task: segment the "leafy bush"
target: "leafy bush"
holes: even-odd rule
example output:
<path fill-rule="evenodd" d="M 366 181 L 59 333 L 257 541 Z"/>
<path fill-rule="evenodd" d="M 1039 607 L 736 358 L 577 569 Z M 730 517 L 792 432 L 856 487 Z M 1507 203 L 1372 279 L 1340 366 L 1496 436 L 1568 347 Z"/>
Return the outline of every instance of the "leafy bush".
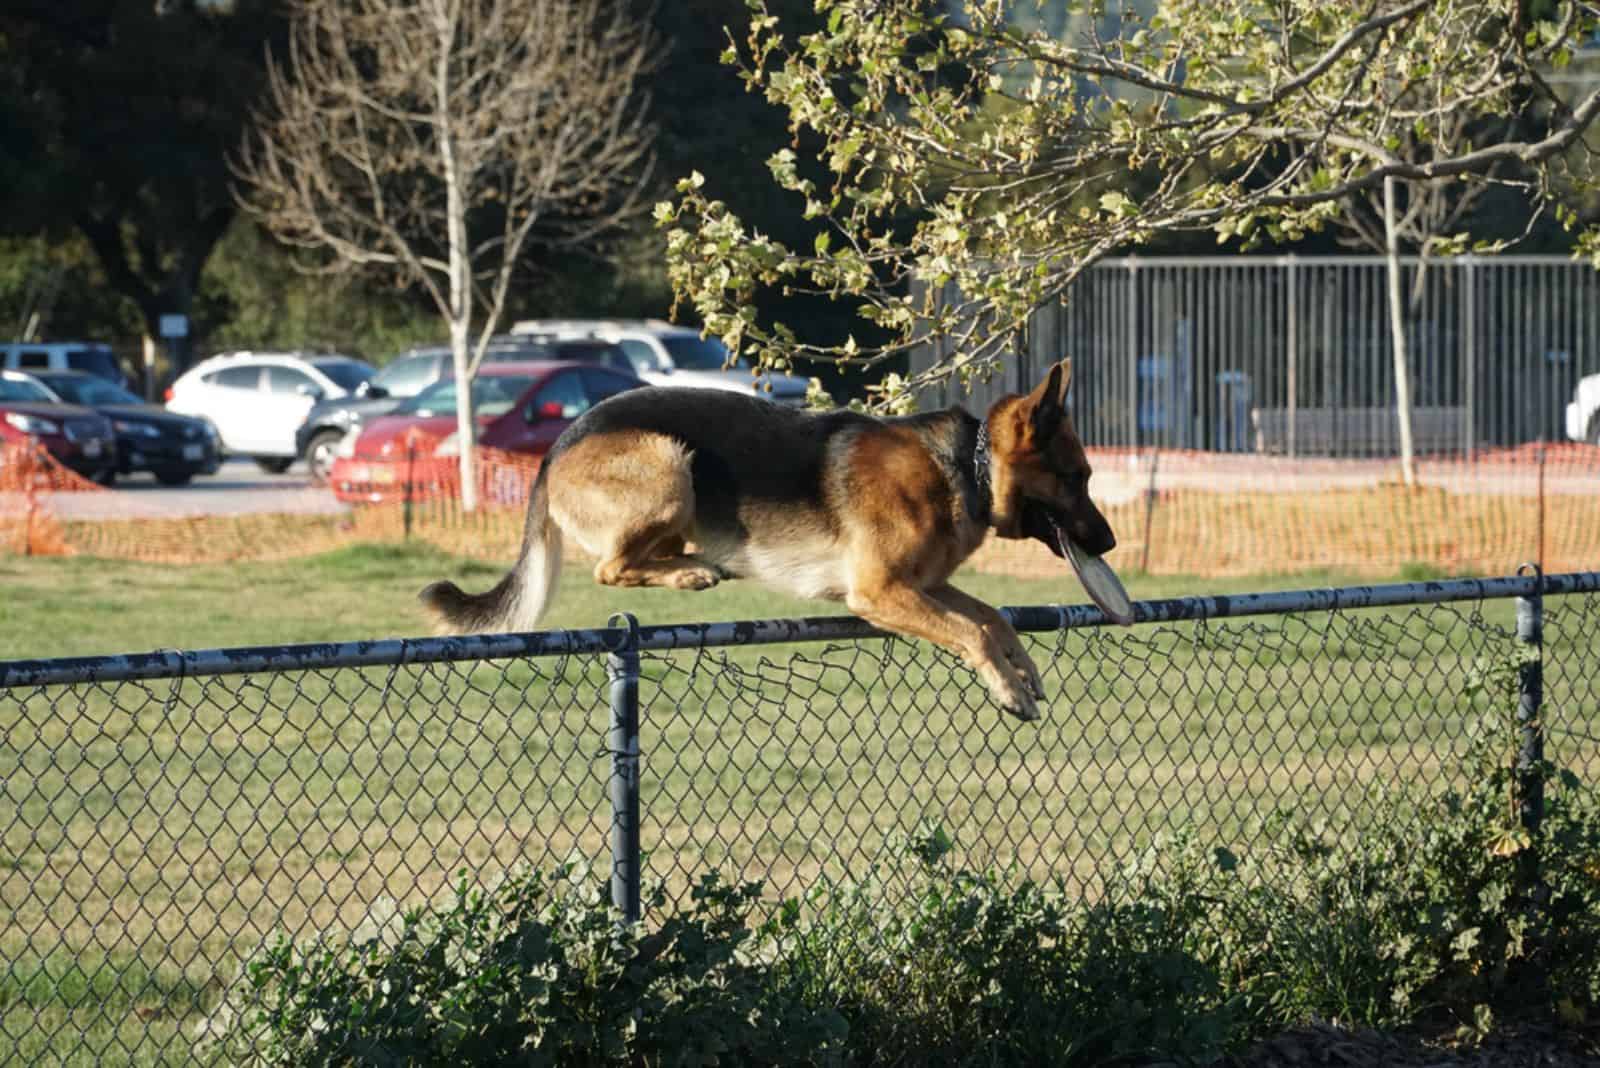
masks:
<path fill-rule="evenodd" d="M 1600 806 L 1572 774 L 1544 766 L 1516 769 L 1519 736 L 1515 721 L 1515 664 L 1484 671 L 1477 687 L 1491 695 L 1491 708 L 1474 733 L 1460 776 L 1466 785 L 1429 796 L 1394 787 L 1375 798 L 1376 810 L 1395 814 L 1350 839 L 1318 833 L 1286 817 L 1272 821 L 1252 854 L 1228 872 L 1230 885 L 1207 888 L 1216 904 L 1210 926 L 1219 933 L 1211 959 L 1245 1000 L 1259 1028 L 1317 1018 L 1379 1026 L 1452 1021 L 1467 1038 L 1486 1030 L 1496 1014 L 1577 1015 L 1600 1004 Z M 1544 818 L 1536 840 L 1521 823 L 1518 779 L 1527 774 L 1544 782 Z"/>
<path fill-rule="evenodd" d="M 452 1065 L 639 1063 L 658 1065 L 742 1064 L 773 1065 L 827 1062 L 846 1031 L 838 1015 L 812 1009 L 768 982 L 765 967 L 744 959 L 757 885 L 728 887 L 711 875 L 694 890 L 690 909 L 670 916 L 652 933 L 622 926 L 587 874 L 560 868 L 553 879 L 522 871 L 488 890 L 473 890 L 464 878 L 452 904 L 438 911 L 413 910 L 346 944 L 325 943 L 303 950 L 281 939 L 247 969 L 255 1003 L 236 1013 L 228 1038 L 235 1060 L 298 1066 L 375 1064 Z"/>
<path fill-rule="evenodd" d="M 1189 928 L 1197 903 L 1180 890 L 1147 879 L 1087 910 L 1069 908 L 1064 894 L 992 870 L 977 873 L 950 868 L 944 862 L 952 843 L 936 828 L 909 843 L 888 867 L 850 885 L 833 888 L 812 920 L 793 902 L 784 910 L 777 934 L 785 978 L 816 1004 L 834 1007 L 849 1021 L 852 1064 L 1037 1064 L 1100 1063 L 1109 1058 L 1174 1050 L 1201 1052 L 1220 1048 L 1232 1027 L 1216 976 L 1189 953 Z M 910 893 L 890 897 L 887 886 L 904 879 L 910 866 Z"/>

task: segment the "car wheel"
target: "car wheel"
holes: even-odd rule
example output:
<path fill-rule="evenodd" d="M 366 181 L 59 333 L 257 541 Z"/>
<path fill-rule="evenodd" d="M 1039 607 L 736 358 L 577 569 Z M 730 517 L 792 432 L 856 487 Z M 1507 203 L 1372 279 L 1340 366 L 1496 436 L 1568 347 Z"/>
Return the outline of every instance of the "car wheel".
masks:
<path fill-rule="evenodd" d="M 281 474 L 287 471 L 294 462 L 294 457 L 259 457 L 254 459 L 260 469 L 270 474 Z"/>
<path fill-rule="evenodd" d="M 316 433 L 308 443 L 305 453 L 305 457 L 312 481 L 317 484 L 324 484 L 329 477 L 336 455 L 338 446 L 344 435 L 336 430 L 327 430 Z"/>
<path fill-rule="evenodd" d="M 194 476 L 191 472 L 168 471 L 154 472 L 154 476 L 159 483 L 165 486 L 179 487 L 189 484 Z"/>

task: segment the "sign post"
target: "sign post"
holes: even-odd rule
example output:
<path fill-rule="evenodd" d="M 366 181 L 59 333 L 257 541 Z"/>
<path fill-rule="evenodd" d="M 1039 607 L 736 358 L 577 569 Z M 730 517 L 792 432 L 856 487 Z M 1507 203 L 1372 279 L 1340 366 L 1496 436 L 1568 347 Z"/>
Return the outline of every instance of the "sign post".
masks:
<path fill-rule="evenodd" d="M 189 320 L 185 314 L 164 314 L 159 317 L 159 333 L 166 344 L 171 372 L 174 378 L 188 367 L 187 341 L 189 333 Z M 147 351 L 147 396 L 153 400 L 155 387 L 153 362 Z"/>

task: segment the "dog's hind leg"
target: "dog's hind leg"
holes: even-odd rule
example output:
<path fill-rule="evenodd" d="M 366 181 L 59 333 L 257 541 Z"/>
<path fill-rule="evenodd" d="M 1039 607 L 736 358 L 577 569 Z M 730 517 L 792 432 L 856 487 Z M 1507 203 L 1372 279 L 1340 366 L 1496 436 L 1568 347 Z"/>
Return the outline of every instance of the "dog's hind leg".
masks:
<path fill-rule="evenodd" d="M 695 522 L 695 497 L 688 453 L 682 445 L 662 435 L 627 430 L 585 438 L 560 457 L 560 479 L 552 478 L 551 513 L 563 529 L 598 561 L 593 574 L 599 584 L 615 586 L 655 586 L 682 589 L 704 589 L 717 584 L 723 575 L 715 566 L 684 551 Z"/>
<path fill-rule="evenodd" d="M 680 514 L 627 533 L 612 547 L 612 554 L 595 565 L 594 577 L 599 584 L 617 586 L 661 586 L 680 589 L 705 589 L 717 584 L 721 577 L 720 572 L 700 559 L 682 554 L 686 539 L 677 527 L 685 521 Z"/>

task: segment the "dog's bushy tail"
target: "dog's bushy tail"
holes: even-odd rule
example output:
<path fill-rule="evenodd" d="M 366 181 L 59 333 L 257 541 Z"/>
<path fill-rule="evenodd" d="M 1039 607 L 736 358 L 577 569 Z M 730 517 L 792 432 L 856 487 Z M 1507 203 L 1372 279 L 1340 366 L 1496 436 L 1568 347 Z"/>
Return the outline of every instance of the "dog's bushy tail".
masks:
<path fill-rule="evenodd" d="M 549 517 L 546 477 L 548 463 L 542 465 L 531 492 L 522 545 L 516 565 L 492 589 L 480 594 L 469 594 L 448 579 L 434 582 L 420 592 L 419 597 L 449 630 L 457 632 L 495 632 L 532 630 L 555 594 L 562 556 L 561 530 Z"/>

